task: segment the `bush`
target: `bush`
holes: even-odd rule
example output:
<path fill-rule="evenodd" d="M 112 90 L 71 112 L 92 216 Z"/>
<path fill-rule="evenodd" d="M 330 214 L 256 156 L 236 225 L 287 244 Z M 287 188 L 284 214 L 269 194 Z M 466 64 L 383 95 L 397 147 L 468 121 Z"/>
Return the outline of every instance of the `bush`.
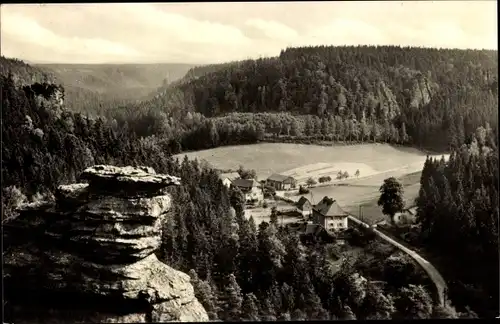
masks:
<path fill-rule="evenodd" d="M 318 179 L 319 183 L 323 183 L 328 182 L 332 180 L 330 176 L 323 176 Z"/>
<path fill-rule="evenodd" d="M 262 205 L 263 208 L 268 208 L 268 203 L 264 201 Z"/>
<path fill-rule="evenodd" d="M 309 179 L 308 177 L 306 184 L 307 182 L 307 185 L 311 186 L 317 184 L 316 180 L 314 180 L 311 176 Z"/>
<path fill-rule="evenodd" d="M 2 222 L 16 216 L 17 214 L 15 210 L 17 208 L 22 204 L 27 202 L 27 197 L 22 193 L 20 189 L 15 186 L 11 186 L 3 188 L 2 199 Z"/>
<path fill-rule="evenodd" d="M 307 194 L 311 191 L 309 189 L 302 187 L 304 186 L 299 186 L 299 194 L 304 195 L 302 194 Z"/>

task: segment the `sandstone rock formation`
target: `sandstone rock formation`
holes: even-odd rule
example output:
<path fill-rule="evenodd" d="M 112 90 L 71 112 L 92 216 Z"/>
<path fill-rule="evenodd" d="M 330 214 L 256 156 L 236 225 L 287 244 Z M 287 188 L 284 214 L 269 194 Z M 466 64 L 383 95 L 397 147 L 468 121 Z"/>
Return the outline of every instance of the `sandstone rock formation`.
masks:
<path fill-rule="evenodd" d="M 161 229 L 164 222 L 168 221 L 171 199 L 164 189 L 168 186 L 179 184 L 179 178 L 157 174 L 150 168 L 95 166 L 84 170 L 82 177 L 90 182 L 61 186 L 56 190 L 56 203 L 44 202 L 26 205 L 20 208 L 18 217 L 4 225 L 4 267 L 7 321 L 16 323 L 29 322 L 154 322 L 177 321 L 208 321 L 207 313 L 195 297 L 189 276 L 160 262 L 154 253 L 161 244 Z"/>

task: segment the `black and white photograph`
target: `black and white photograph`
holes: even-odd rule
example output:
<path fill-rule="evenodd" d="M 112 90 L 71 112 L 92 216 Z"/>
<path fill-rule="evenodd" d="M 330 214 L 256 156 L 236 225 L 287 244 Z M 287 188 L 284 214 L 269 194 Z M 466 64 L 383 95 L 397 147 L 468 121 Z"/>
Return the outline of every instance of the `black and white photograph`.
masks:
<path fill-rule="evenodd" d="M 2 323 L 28 324 L 295 321 L 494 319 L 500 316 L 498 72 L 498 37 L 497 0 L 442 1 L 303 1 L 107 3 L 2 3 L 0 9 L 1 184 L 2 238 Z"/>

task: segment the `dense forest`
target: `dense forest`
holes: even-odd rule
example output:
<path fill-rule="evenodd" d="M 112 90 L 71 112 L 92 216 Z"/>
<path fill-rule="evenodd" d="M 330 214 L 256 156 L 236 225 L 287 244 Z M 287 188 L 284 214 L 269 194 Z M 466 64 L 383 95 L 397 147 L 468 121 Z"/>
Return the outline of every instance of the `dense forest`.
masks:
<path fill-rule="evenodd" d="M 133 106 L 135 120 L 140 113 L 146 116 L 160 112 L 176 119 L 196 111 L 206 117 L 216 117 L 234 115 L 233 120 L 241 124 L 249 119 L 247 113 L 283 113 L 278 123 L 270 124 L 254 123 L 262 125 L 267 136 L 292 141 L 315 140 L 319 138 L 336 141 L 369 141 L 407 144 L 441 151 L 448 150 L 469 138 L 479 126 L 490 125 L 495 133 L 498 129 L 498 60 L 496 51 L 460 50 L 389 47 L 320 47 L 291 48 L 283 51 L 279 57 L 250 60 L 193 69 L 188 73 L 196 77 L 187 77 L 151 99 Z"/>
<path fill-rule="evenodd" d="M 450 150 L 469 140 L 478 127 L 488 125 L 494 133 L 498 133 L 498 59 L 495 51 L 432 49 L 388 46 L 378 47 L 319 47 L 287 48 L 277 57 L 204 66 L 191 68 L 183 78 L 172 83 L 160 85 L 147 99 L 133 104 L 119 96 L 105 99 L 99 93 L 73 87 L 65 93 L 66 106 L 73 111 L 94 117 L 99 116 L 116 122 L 119 127 L 127 127 L 138 136 L 158 136 L 171 142 L 170 147 L 183 151 L 197 150 L 225 145 L 264 141 L 315 143 L 323 141 L 336 142 L 378 142 L 409 145 L 441 152 Z M 15 66 L 9 69 L 16 75 Z"/>
<path fill-rule="evenodd" d="M 493 317 L 498 310 L 499 298 L 499 217 L 498 192 L 499 177 L 498 150 L 494 140 L 495 134 L 484 128 L 479 128 L 471 143 L 453 151 L 449 161 L 427 159 L 422 173 L 420 194 L 417 200 L 418 212 L 417 216 L 420 227 L 419 242 L 442 255 L 446 255 L 455 261 L 455 273 L 457 280 L 449 283 L 451 298 L 455 294 L 459 294 L 463 297 L 456 300 L 462 304 L 456 306 L 474 305 L 480 314 Z"/>
<path fill-rule="evenodd" d="M 91 100 L 85 93 L 78 99 L 83 110 L 77 111 L 67 104 L 69 94 L 50 76 L 19 61 L 2 59 L 2 217 L 7 218 L 14 216 L 13 208 L 25 200 L 49 199 L 57 185 L 74 182 L 84 168 L 95 164 L 148 165 L 156 170 L 182 177 L 183 185 L 173 191 L 175 220 L 167 223 L 164 232 L 162 259 L 174 267 L 191 275 L 198 297 L 213 319 L 361 319 L 474 317 L 474 311 L 488 317 L 498 304 L 492 283 L 498 280 L 498 167 L 498 135 L 497 63 L 496 52 L 383 47 L 313 47 L 284 50 L 278 58 L 254 60 L 194 69 L 191 76 L 163 88 L 152 99 L 133 105 L 84 108 L 91 102 L 99 104 L 99 96 Z M 170 154 L 231 144 L 254 143 L 263 140 L 316 142 L 323 141 L 400 143 L 453 152 L 450 162 L 427 160 L 422 176 L 422 190 L 418 201 L 419 243 L 452 256 L 464 263 L 479 265 L 458 279 L 456 285 L 477 291 L 476 297 L 467 299 L 470 293 L 449 291 L 458 312 L 433 305 L 426 281 L 405 258 L 396 255 L 368 234 L 360 231 L 350 243 L 363 249 L 363 254 L 344 260 L 339 270 L 332 267 L 331 261 L 344 256 L 331 245 L 307 244 L 275 223 L 257 225 L 243 217 L 241 193 L 224 188 L 214 170 L 197 161 L 174 161 Z"/>

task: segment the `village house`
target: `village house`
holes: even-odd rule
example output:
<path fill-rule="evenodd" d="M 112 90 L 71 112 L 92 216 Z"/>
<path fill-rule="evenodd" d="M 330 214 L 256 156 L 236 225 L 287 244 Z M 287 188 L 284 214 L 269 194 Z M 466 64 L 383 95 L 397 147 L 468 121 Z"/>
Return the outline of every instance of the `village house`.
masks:
<path fill-rule="evenodd" d="M 394 215 L 394 222 L 397 224 L 406 223 L 404 224 L 414 223 L 416 217 L 417 211 L 417 207 L 412 207 L 410 208 L 405 209 L 401 212 L 399 212 Z"/>
<path fill-rule="evenodd" d="M 303 242 L 304 243 L 314 241 L 319 242 L 317 241 L 322 241 L 326 243 L 333 243 L 332 236 L 328 233 L 326 231 L 323 227 L 318 224 L 314 224 L 308 221 L 304 222 L 291 223 L 286 225 L 289 231 L 297 233 Z"/>
<path fill-rule="evenodd" d="M 272 174 L 271 176 L 267 178 L 267 185 L 274 187 L 277 190 L 287 190 L 294 189 L 296 186 L 297 181 L 292 177 L 279 174 Z"/>
<path fill-rule="evenodd" d="M 318 224 L 324 227 L 327 232 L 332 233 L 330 232 L 340 231 L 344 230 L 348 228 L 348 214 L 342 210 L 336 201 L 331 198 L 325 196 L 318 204 L 314 206 L 312 210 L 313 216 L 313 223 Z"/>
<path fill-rule="evenodd" d="M 297 211 L 301 213 L 304 217 L 307 217 L 311 215 L 312 213 L 312 205 L 308 199 L 303 196 L 298 200 L 298 201 L 296 204 Z"/>
<path fill-rule="evenodd" d="M 219 176 L 219 177 L 225 186 L 229 188 L 233 182 L 235 180 L 240 178 L 240 175 L 236 172 L 232 172 L 230 173 L 221 173 Z"/>
<path fill-rule="evenodd" d="M 245 196 L 245 202 L 259 202 L 264 199 L 263 192 L 261 184 L 254 179 L 243 179 L 239 178 L 232 181 L 232 185 L 240 189 Z"/>

